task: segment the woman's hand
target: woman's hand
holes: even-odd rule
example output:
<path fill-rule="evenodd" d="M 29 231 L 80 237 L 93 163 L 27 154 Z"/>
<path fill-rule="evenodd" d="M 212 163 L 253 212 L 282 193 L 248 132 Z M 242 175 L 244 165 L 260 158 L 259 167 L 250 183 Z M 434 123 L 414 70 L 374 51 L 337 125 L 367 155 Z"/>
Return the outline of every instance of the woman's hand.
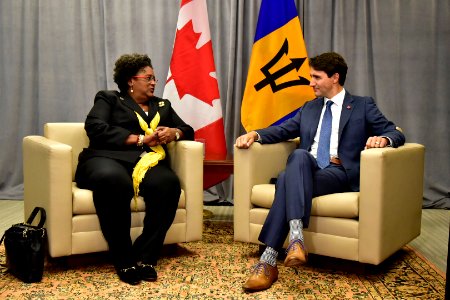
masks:
<path fill-rule="evenodd" d="M 155 131 L 154 133 L 150 135 L 146 135 L 145 134 L 143 143 L 149 147 L 153 147 L 158 145 L 161 144 L 161 141 L 160 141 L 157 133 Z"/>
<path fill-rule="evenodd" d="M 168 127 L 160 126 L 162 127 L 157 127 L 155 131 L 150 135 L 144 135 L 143 144 L 147 145 L 148 147 L 152 147 L 169 143 L 176 140 L 176 135 L 177 129 Z M 132 144 L 139 144 L 139 135 L 131 134 L 127 139 L 125 143 L 129 145 Z"/>
<path fill-rule="evenodd" d="M 161 144 L 166 144 L 171 142 L 175 140 L 176 138 L 176 128 L 164 127 L 165 126 L 160 126 L 156 128 L 155 133 L 158 137 Z"/>

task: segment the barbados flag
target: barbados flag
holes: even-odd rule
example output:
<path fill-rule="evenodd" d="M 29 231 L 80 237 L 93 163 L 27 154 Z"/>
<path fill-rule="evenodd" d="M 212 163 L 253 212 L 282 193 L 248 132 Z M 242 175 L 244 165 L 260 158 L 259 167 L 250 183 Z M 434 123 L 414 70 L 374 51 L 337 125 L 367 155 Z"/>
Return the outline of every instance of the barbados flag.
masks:
<path fill-rule="evenodd" d="M 249 70 L 241 108 L 241 122 L 247 132 L 258 129 L 278 124 L 295 114 L 299 108 L 307 101 L 315 97 L 312 88 L 309 87 L 310 73 L 307 54 L 300 23 L 294 0 L 262 0 L 251 56 Z"/>

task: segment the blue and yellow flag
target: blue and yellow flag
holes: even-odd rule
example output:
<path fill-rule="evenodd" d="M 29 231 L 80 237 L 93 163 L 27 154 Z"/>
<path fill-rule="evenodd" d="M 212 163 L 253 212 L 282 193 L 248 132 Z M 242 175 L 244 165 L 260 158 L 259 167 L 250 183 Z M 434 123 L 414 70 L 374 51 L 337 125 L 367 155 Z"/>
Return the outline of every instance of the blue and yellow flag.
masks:
<path fill-rule="evenodd" d="M 300 23 L 294 0 L 262 0 L 259 14 L 246 85 L 241 108 L 241 122 L 247 132 L 258 129 L 278 124 L 295 114 L 299 108 L 307 101 L 315 97 L 312 89 L 309 85 L 310 73 L 307 54 Z"/>

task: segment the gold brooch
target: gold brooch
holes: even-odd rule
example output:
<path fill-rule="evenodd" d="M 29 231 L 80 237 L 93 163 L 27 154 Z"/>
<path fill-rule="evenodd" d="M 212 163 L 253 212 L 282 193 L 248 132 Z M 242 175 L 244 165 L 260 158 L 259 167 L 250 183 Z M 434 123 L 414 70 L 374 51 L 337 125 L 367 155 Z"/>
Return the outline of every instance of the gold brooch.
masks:
<path fill-rule="evenodd" d="M 164 106 L 164 102 L 162 101 L 159 102 L 159 107 L 163 107 Z"/>

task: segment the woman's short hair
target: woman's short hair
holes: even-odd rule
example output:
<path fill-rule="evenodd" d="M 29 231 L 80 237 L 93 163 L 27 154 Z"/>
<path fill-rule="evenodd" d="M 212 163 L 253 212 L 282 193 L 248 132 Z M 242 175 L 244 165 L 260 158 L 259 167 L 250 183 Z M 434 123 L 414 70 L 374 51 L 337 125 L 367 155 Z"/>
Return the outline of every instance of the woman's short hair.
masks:
<path fill-rule="evenodd" d="M 145 67 L 152 67 L 151 59 L 145 54 L 132 53 L 134 54 L 125 54 L 119 57 L 115 63 L 114 73 L 113 78 L 115 83 L 117 84 L 120 91 L 124 92 L 128 90 L 128 82 L 130 78 L 134 76 Z"/>
<path fill-rule="evenodd" d="M 348 67 L 343 57 L 337 53 L 333 52 L 327 52 L 314 57 L 309 59 L 309 65 L 313 68 L 318 71 L 322 71 L 326 73 L 328 77 L 330 77 L 337 73 L 339 74 L 339 83 L 342 87 L 344 85 L 346 78 Z"/>

